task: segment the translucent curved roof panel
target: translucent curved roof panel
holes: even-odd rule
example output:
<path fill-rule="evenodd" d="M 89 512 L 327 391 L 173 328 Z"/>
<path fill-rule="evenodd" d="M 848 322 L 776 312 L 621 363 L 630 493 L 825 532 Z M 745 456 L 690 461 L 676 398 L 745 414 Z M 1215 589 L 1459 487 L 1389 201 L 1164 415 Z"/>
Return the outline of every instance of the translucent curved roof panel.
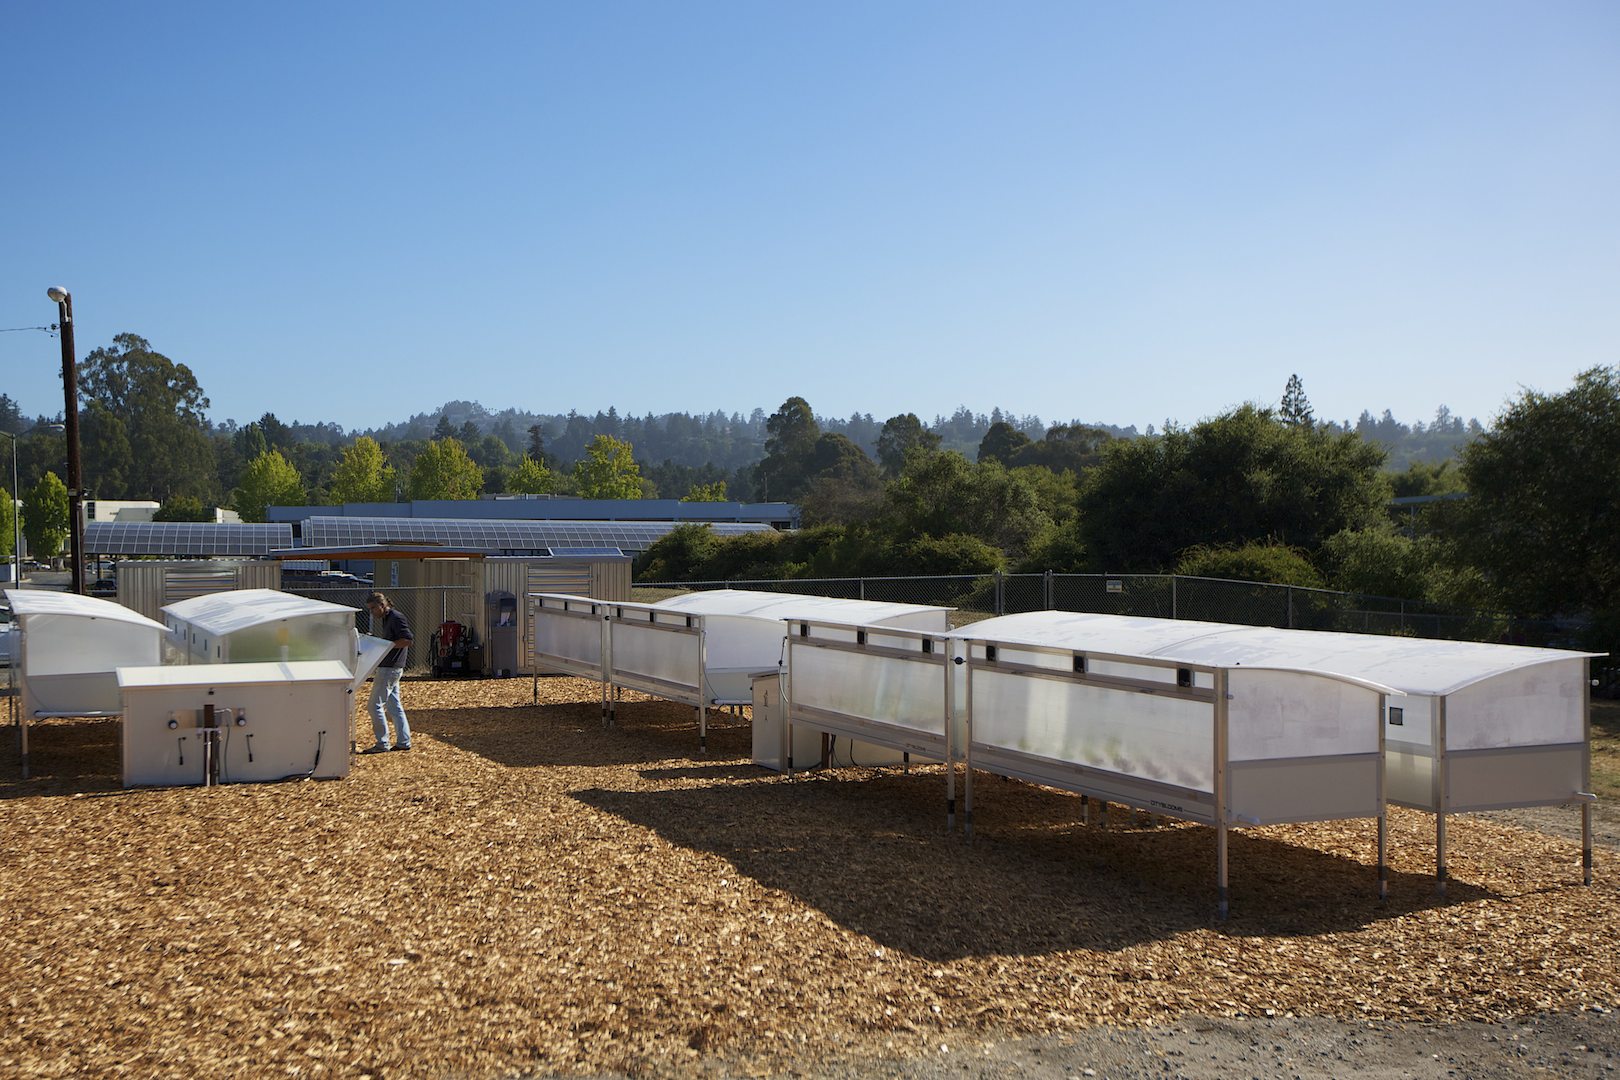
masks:
<path fill-rule="evenodd" d="M 535 553 L 558 549 L 613 548 L 628 552 L 643 551 L 680 524 L 675 522 L 551 520 L 543 521 L 402 518 L 311 517 L 302 524 L 302 544 L 313 549 L 398 542 L 478 549 L 491 553 Z M 717 536 L 731 536 L 773 531 L 764 523 L 720 522 L 708 524 Z"/>
<path fill-rule="evenodd" d="M 251 626 L 314 615 L 338 614 L 351 619 L 358 609 L 325 601 L 267 589 L 248 589 L 209 594 L 182 600 L 164 607 L 164 613 L 220 637 Z"/>
<path fill-rule="evenodd" d="M 649 606 L 697 615 L 743 616 L 778 621 L 792 618 L 858 625 L 876 625 L 895 618 L 930 612 L 948 613 L 948 608 L 920 605 L 741 590 L 711 590 L 685 594 L 667 599 Z M 942 617 L 940 628 L 946 628 Z"/>
<path fill-rule="evenodd" d="M 85 529 L 84 549 L 88 554 L 119 556 L 160 555 L 184 557 L 233 556 L 252 557 L 266 556 L 272 550 L 292 546 L 292 527 L 287 524 L 225 524 L 186 522 L 90 522 Z"/>
<path fill-rule="evenodd" d="M 31 589 L 7 589 L 5 594 L 15 616 L 24 620 L 35 615 L 60 615 L 110 620 L 161 630 L 165 629 L 162 625 L 129 608 L 110 600 L 61 592 Z"/>
<path fill-rule="evenodd" d="M 1499 644 L 1302 630 L 1044 610 L 976 622 L 958 631 L 957 637 L 1145 656 L 1221 666 L 1282 667 L 1329 672 L 1383 684 L 1409 694 L 1444 695 L 1489 678 L 1528 667 L 1593 656 L 1597 654 Z"/>

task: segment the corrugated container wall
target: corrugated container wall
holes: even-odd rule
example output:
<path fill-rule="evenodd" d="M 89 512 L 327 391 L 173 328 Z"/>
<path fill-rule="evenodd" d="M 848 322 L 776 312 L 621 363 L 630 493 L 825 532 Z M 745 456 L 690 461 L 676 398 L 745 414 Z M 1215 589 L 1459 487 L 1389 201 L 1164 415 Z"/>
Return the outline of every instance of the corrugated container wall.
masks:
<path fill-rule="evenodd" d="M 281 586 L 281 563 L 272 560 L 127 560 L 118 564 L 118 603 L 152 619 L 162 622 L 162 608 L 166 605 L 197 596 L 227 591 L 258 588 L 279 590 Z"/>

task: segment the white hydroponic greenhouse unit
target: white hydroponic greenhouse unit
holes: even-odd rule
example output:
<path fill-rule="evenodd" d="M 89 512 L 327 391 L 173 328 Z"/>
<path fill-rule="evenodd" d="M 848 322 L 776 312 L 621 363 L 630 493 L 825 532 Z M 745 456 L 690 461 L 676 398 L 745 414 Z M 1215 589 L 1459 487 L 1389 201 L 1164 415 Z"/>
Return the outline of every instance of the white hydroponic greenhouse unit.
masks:
<path fill-rule="evenodd" d="M 13 669 L 19 681 L 19 721 L 22 776 L 29 775 L 28 725 L 32 720 L 59 717 L 120 717 L 121 702 L 116 675 L 118 667 L 159 664 L 162 655 L 164 626 L 110 600 L 42 590 L 13 589 L 5 592 L 20 629 Z"/>
<path fill-rule="evenodd" d="M 614 715 L 608 688 L 636 690 L 696 707 L 701 747 L 706 748 L 707 708 L 752 704 L 754 675 L 780 671 L 785 655 L 786 618 L 812 618 L 862 627 L 893 627 L 939 632 L 947 631 L 949 608 L 737 590 L 686 593 L 654 604 L 607 603 L 559 594 L 531 594 L 531 661 L 535 673 L 554 672 L 586 676 L 602 681 L 604 712 L 610 723 Z"/>
<path fill-rule="evenodd" d="M 245 589 L 200 595 L 165 606 L 162 611 L 168 632 L 166 640 L 167 662 L 180 664 L 201 664 L 333 660 L 355 670 L 361 650 L 355 608 L 269 589 Z"/>
<path fill-rule="evenodd" d="M 1256 665 L 1213 664 L 1180 654 L 1148 655 L 1164 638 L 1126 621 L 1107 643 L 1070 627 L 1071 612 L 1041 612 L 989 620 L 955 631 L 949 649 L 923 635 L 867 634 L 851 642 L 849 629 L 799 621 L 789 633 L 789 727 L 800 723 L 889 746 L 931 745 L 945 750 L 947 813 L 954 809 L 954 761 L 965 761 L 965 823 L 972 833 L 972 771 L 979 769 L 1214 827 L 1220 915 L 1228 910 L 1227 831 L 1229 827 L 1350 818 L 1376 818 L 1379 894 L 1387 890 L 1382 714 L 1391 687 L 1284 659 Z"/>
<path fill-rule="evenodd" d="M 1389 705 L 1382 721 L 1387 798 L 1390 802 L 1436 814 L 1436 875 L 1441 892 L 1447 880 L 1445 830 L 1448 813 L 1575 803 L 1582 805 L 1583 880 L 1592 880 L 1588 660 L 1596 654 L 1496 644 L 1296 630 L 1092 614 L 1045 612 L 989 620 L 969 628 L 975 633 L 996 633 L 996 627 L 1062 624 L 1070 641 L 1082 648 L 1130 647 L 1129 651 L 1160 658 L 1175 656 L 1208 664 L 1248 667 L 1292 663 L 1389 686 L 1403 696 Z"/>
<path fill-rule="evenodd" d="M 353 690 L 361 678 L 338 660 L 120 667 L 117 677 L 123 700 L 122 765 L 124 787 L 260 782 L 299 778 L 336 779 L 349 775 L 349 723 Z"/>
<path fill-rule="evenodd" d="M 1385 717 L 1386 790 L 1390 802 L 1436 814 L 1436 870 L 1438 887 L 1443 893 L 1446 881 L 1446 816 L 1453 813 L 1579 803 L 1582 811 L 1583 879 L 1591 881 L 1590 700 L 1589 659 L 1600 654 L 1496 644 L 1194 623 L 1205 629 L 1188 648 L 1211 662 L 1266 663 L 1285 657 L 1390 685 L 1405 694 L 1404 702 L 1392 703 Z"/>

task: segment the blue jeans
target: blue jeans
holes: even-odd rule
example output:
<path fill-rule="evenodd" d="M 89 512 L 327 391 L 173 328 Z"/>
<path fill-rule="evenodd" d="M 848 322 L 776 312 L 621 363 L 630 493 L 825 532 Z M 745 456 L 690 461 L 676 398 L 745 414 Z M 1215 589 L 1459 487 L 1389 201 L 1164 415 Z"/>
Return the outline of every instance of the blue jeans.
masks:
<path fill-rule="evenodd" d="M 411 746 L 411 734 L 408 719 L 401 703 L 399 688 L 403 669 L 379 667 L 375 671 L 369 701 L 369 708 L 376 745 L 389 748 L 388 717 L 393 720 L 396 736 L 395 745 L 402 747 Z"/>

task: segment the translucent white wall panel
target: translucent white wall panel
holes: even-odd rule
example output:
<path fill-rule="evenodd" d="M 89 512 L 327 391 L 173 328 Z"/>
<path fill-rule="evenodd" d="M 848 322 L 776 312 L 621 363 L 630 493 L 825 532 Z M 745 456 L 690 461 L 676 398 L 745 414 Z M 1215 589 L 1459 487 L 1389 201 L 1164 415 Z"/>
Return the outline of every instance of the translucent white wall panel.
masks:
<path fill-rule="evenodd" d="M 1104 689 L 1077 683 L 977 669 L 972 676 L 972 718 L 974 742 L 1207 792 L 1213 791 L 1213 707 L 1209 703 Z"/>
<path fill-rule="evenodd" d="M 538 653 L 560 657 L 600 669 L 602 662 L 602 624 L 600 619 L 554 614 L 542 610 L 537 612 L 534 622 L 535 648 Z"/>
<path fill-rule="evenodd" d="M 712 666 L 741 670 L 773 670 L 781 658 L 787 629 L 785 623 L 777 620 L 732 616 L 711 615 L 703 618 L 707 655 Z"/>
<path fill-rule="evenodd" d="M 351 612 L 293 618 L 243 628 L 212 640 L 209 659 L 234 663 L 336 660 L 352 664 L 353 616 Z"/>
<path fill-rule="evenodd" d="M 939 661 L 927 662 L 810 647 L 794 649 L 792 699 L 794 707 L 806 706 L 940 735 L 946 724 L 944 672 Z"/>
<path fill-rule="evenodd" d="M 1367 753 L 1376 753 L 1379 748 L 1379 696 L 1376 691 L 1332 678 L 1293 672 L 1237 669 L 1229 672 L 1230 707 L 1228 733 L 1228 756 L 1235 761 Z"/>
<path fill-rule="evenodd" d="M 25 671 L 28 676 L 47 676 L 88 672 L 112 672 L 119 666 L 154 665 L 161 661 L 162 632 L 160 627 L 72 615 L 33 614 L 26 617 Z"/>
<path fill-rule="evenodd" d="M 1582 742 L 1585 737 L 1584 726 L 1586 659 L 1579 658 L 1516 669 L 1460 689 L 1447 697 L 1446 744 L 1448 749 L 1478 749 Z"/>
<path fill-rule="evenodd" d="M 1436 762 L 1426 751 L 1410 751 L 1386 744 L 1385 763 L 1386 796 L 1392 803 L 1430 810 L 1437 810 L 1434 787 Z"/>
<path fill-rule="evenodd" d="M 632 622 L 614 622 L 611 628 L 612 663 L 615 670 L 644 675 L 696 689 L 698 677 L 698 632 L 674 632 Z"/>

